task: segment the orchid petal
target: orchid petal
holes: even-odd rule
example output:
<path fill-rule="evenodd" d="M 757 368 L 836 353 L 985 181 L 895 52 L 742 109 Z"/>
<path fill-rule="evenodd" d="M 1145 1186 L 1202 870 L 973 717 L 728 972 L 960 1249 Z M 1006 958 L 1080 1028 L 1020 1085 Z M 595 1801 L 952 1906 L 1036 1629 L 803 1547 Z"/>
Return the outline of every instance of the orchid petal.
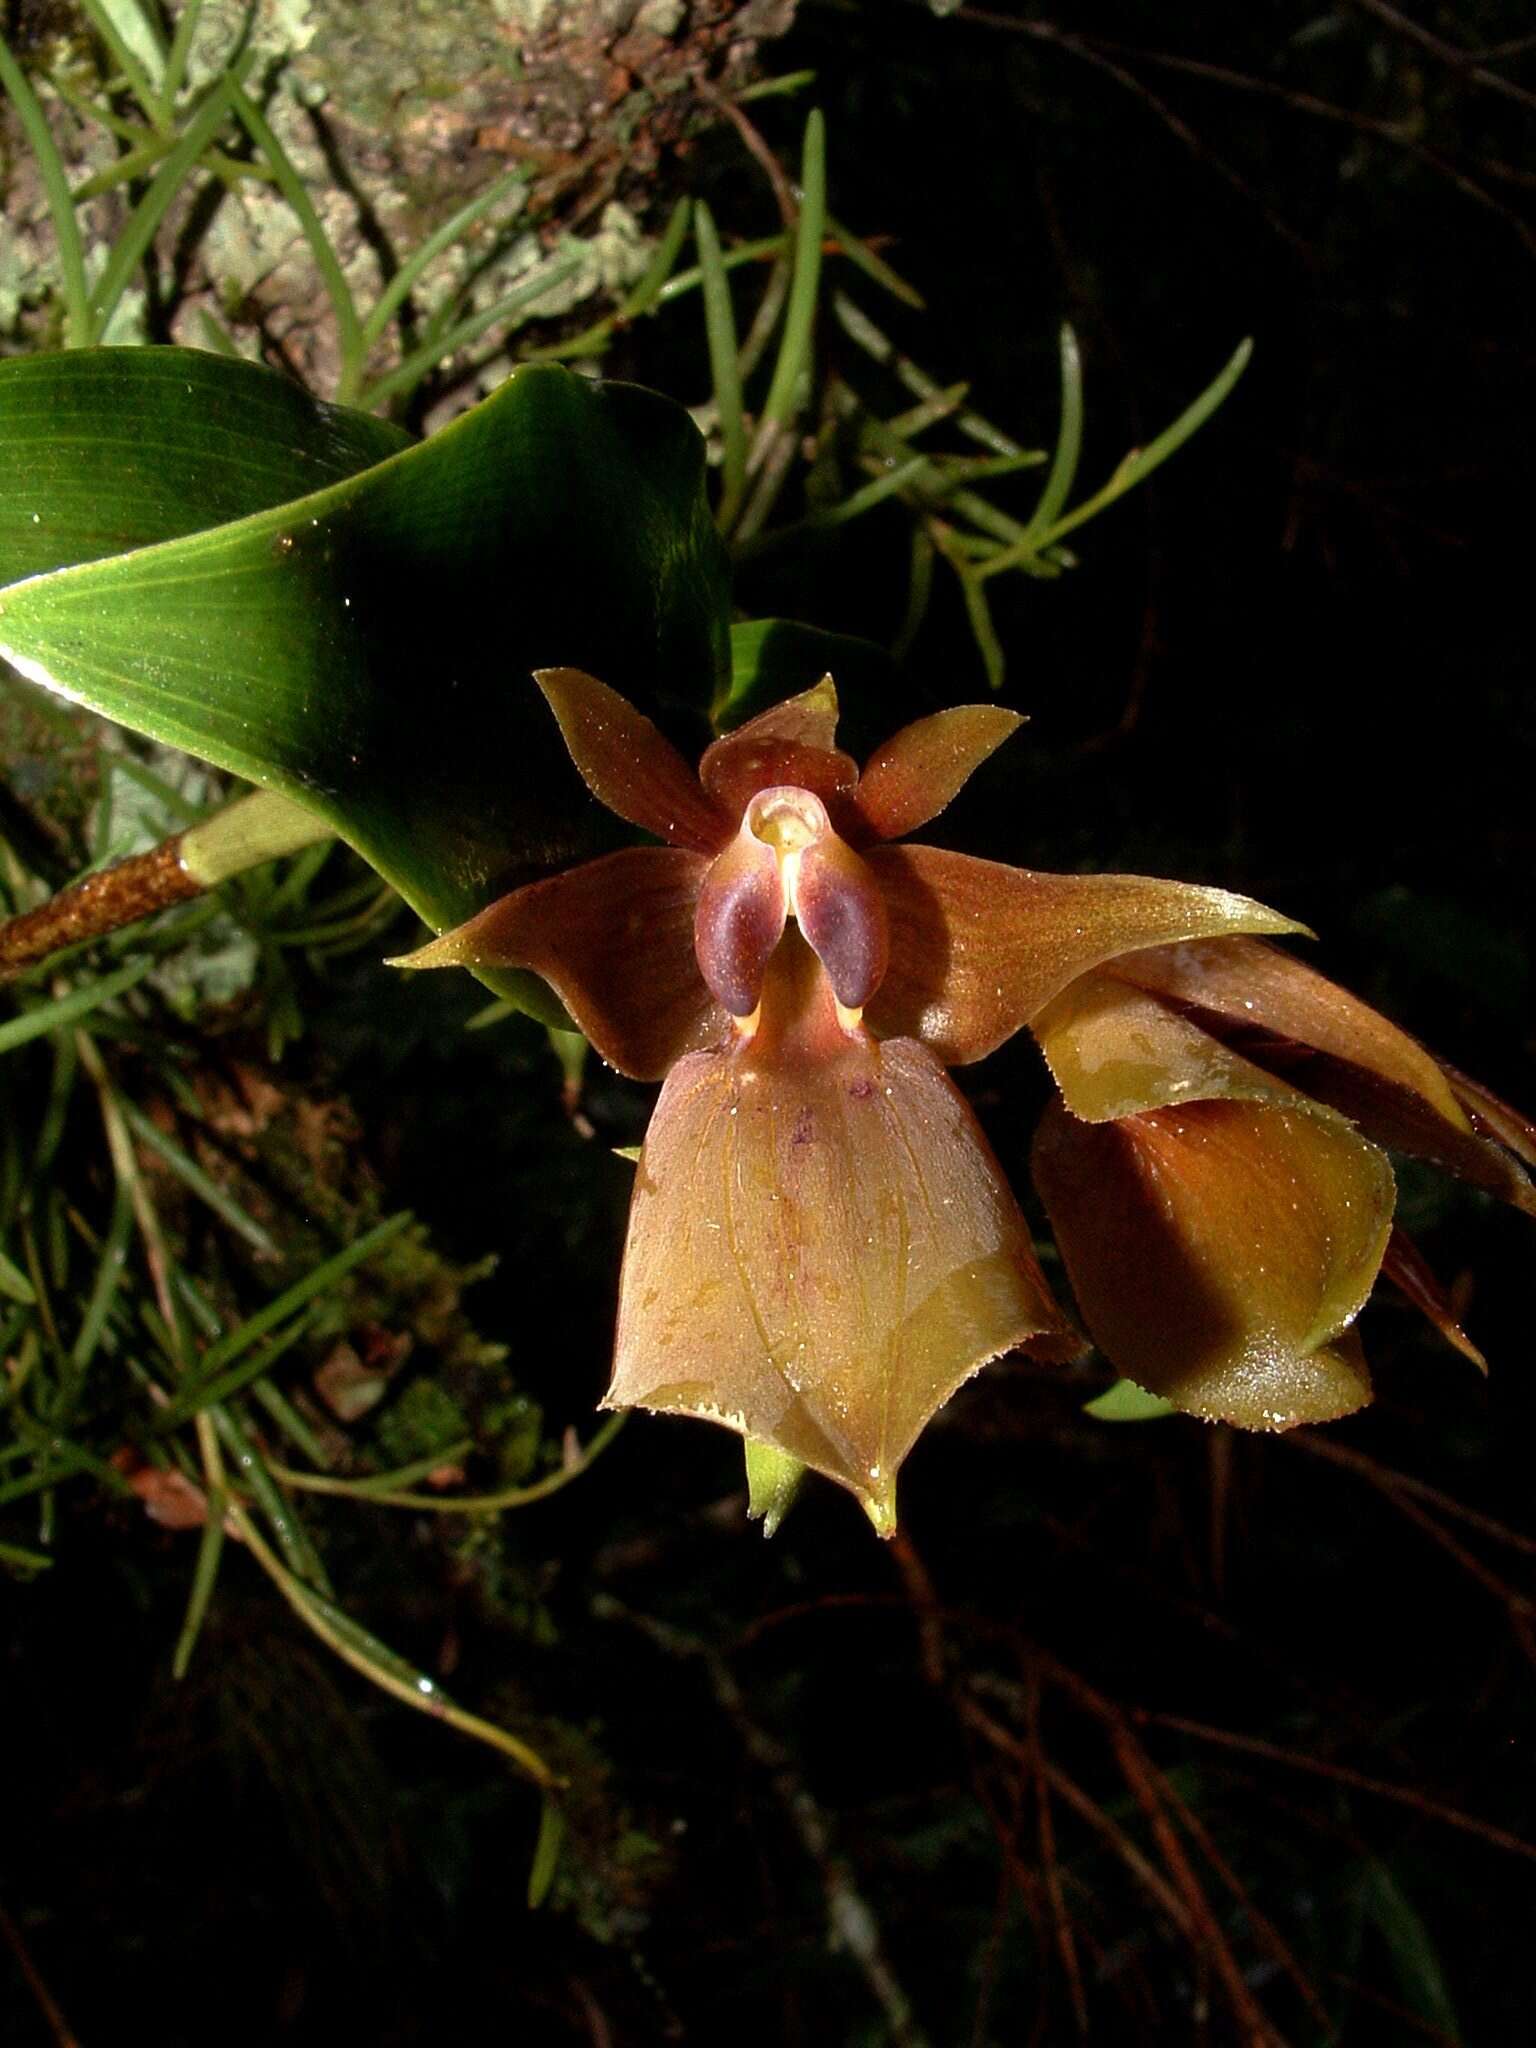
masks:
<path fill-rule="evenodd" d="M 1401 1227 L 1393 1227 L 1381 1271 L 1455 1349 L 1471 1360 L 1486 1377 L 1488 1369 L 1485 1357 L 1462 1330 L 1454 1305 L 1415 1243 Z"/>
<path fill-rule="evenodd" d="M 698 896 L 694 945 L 700 969 L 717 1000 L 736 1017 L 746 1018 L 759 1004 L 768 962 L 784 933 L 789 906 L 777 853 L 744 825 L 729 846 L 711 863 Z"/>
<path fill-rule="evenodd" d="M 952 1066 L 980 1059 L 1030 1022 L 1071 980 L 1130 949 L 1231 932 L 1299 932 L 1305 928 L 1249 899 L 1219 889 L 1133 876 L 1050 874 L 1018 869 L 933 847 L 892 845 L 870 849 L 863 856 L 881 884 L 890 921 L 890 965 L 867 1019 L 878 1034 L 918 1036 Z"/>
<path fill-rule="evenodd" d="M 907 725 L 881 746 L 866 764 L 858 785 L 857 804 L 862 817 L 877 838 L 892 840 L 920 827 L 944 810 L 979 766 L 1025 721 L 1022 715 L 998 706 L 968 705 L 945 710 Z"/>
<path fill-rule="evenodd" d="M 801 932 L 822 963 L 839 1001 L 850 1009 L 862 1009 L 880 985 L 888 966 L 889 936 L 883 898 L 875 879 L 862 859 L 836 834 L 829 832 L 800 854 L 795 891 L 796 913 Z"/>
<path fill-rule="evenodd" d="M 811 1060 L 793 1031 L 775 1048 L 755 1042 L 683 1059 L 666 1080 L 637 1173 L 623 1276 L 614 1375 L 606 1402 L 706 1416 L 822 1472 L 856 1493 L 884 1533 L 893 1525 L 895 1472 L 929 1417 L 980 1366 L 1018 1344 L 1060 1358 L 1080 1348 L 1037 1267 L 1027 1228 L 965 1102 L 926 1047 L 843 1033 L 837 1047 Z"/>
<path fill-rule="evenodd" d="M 1111 975 L 1188 1009 L 1208 1031 L 1220 1034 L 1315 1098 L 1345 1113 L 1379 1144 L 1422 1157 L 1536 1215 L 1536 1189 L 1503 1147 L 1536 1161 L 1535 1133 L 1513 1110 L 1437 1061 L 1427 1050 L 1365 1003 L 1282 950 L 1244 937 L 1128 953 L 1109 965 Z"/>
<path fill-rule="evenodd" d="M 535 679 L 555 714 L 572 761 L 595 798 L 619 816 L 671 844 L 704 853 L 715 852 L 730 835 L 731 822 L 714 807 L 681 755 L 650 720 L 609 687 L 576 669 L 558 668 L 536 671 Z"/>
<path fill-rule="evenodd" d="M 1360 1066 L 1421 1096 L 1441 1117 L 1466 1132 L 1471 1126 L 1438 1064 L 1423 1047 L 1359 999 L 1288 953 L 1253 938 L 1238 937 L 1136 952 L 1116 961 L 1112 970 L 1119 978 L 1174 1000 L 1295 1041 Z"/>
<path fill-rule="evenodd" d="M 1386 1157 L 1330 1112 L 1207 1100 L 1105 1123 L 1086 1123 L 1053 1103 L 1037 1136 L 1033 1169 L 1089 1331 L 1121 1372 L 1188 1412 L 1254 1429 L 1276 1430 L 1349 1414 L 1370 1399 L 1369 1377 L 1347 1332 L 1378 1274 L 1390 1231 L 1394 1189 Z"/>
<path fill-rule="evenodd" d="M 1037 1017 L 1032 1027 L 1066 1107 L 1078 1118 L 1096 1124 L 1192 1101 L 1235 1099 L 1306 1109 L 1308 1100 L 1240 1056 L 1187 1017 L 1102 970 L 1072 981 Z"/>
<path fill-rule="evenodd" d="M 774 784 L 808 788 L 830 806 L 853 790 L 858 780 L 857 763 L 834 747 L 838 710 L 835 687 L 828 676 L 813 688 L 774 706 L 711 744 L 701 759 L 698 776 L 704 788 L 728 815 L 737 818 L 755 793 Z"/>
<path fill-rule="evenodd" d="M 620 1071 L 640 1080 L 658 1080 L 679 1057 L 723 1035 L 724 1015 L 702 980 L 693 951 L 694 906 L 707 862 L 682 848 L 627 848 L 511 893 L 460 927 L 390 964 L 411 968 L 509 966 L 531 969 L 550 984 L 601 1056 Z"/>

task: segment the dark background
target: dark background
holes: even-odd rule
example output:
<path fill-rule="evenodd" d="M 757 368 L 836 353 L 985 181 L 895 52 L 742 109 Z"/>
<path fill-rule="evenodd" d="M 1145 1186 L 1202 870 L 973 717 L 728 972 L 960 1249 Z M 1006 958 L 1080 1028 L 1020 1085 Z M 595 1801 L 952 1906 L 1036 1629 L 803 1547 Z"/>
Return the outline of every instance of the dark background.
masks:
<path fill-rule="evenodd" d="M 333 1567 L 381 1631 L 549 1745 L 575 1776 L 568 1840 L 548 1903 L 525 1908 L 537 1802 L 483 1752 L 381 1701 L 310 1647 L 253 1573 L 229 1571 L 190 1682 L 168 1684 L 188 1549 L 134 1519 L 78 1532 L 74 1560 L 8 1601 L 14 1620 L 0 1715 L 0 1860 L 29 1844 L 0 1889 L 84 2043 L 296 2040 L 807 2043 L 1242 2040 L 1246 1997 L 1292 2042 L 1525 2039 L 1536 1863 L 1477 1824 L 1535 1842 L 1530 1224 L 1409 1167 L 1402 1208 L 1493 1364 L 1487 1384 L 1389 1300 L 1363 1319 L 1381 1399 L 1323 1441 L 1239 1439 L 1178 1420 L 1115 1429 L 1080 1415 L 1105 1375 L 1003 1364 L 946 1410 L 904 1472 L 902 1542 L 882 1548 L 832 1488 L 810 1490 L 770 1546 L 743 1520 L 738 1451 L 724 1433 L 638 1418 L 592 1477 L 480 1539 L 411 1518 L 336 1521 Z M 1250 333 L 1255 360 L 1228 406 L 1147 488 L 1074 537 L 1079 569 L 999 596 L 1011 701 L 1034 722 L 956 811 L 945 841 L 1045 867 L 1086 864 L 1223 882 L 1312 923 L 1321 964 L 1493 1087 L 1531 1103 L 1532 708 L 1529 653 L 1534 45 L 1492 65 L 1506 92 L 1410 32 L 1481 50 L 1526 33 L 1517 5 L 1379 7 L 1078 5 L 1062 15 L 806 0 L 772 67 L 814 66 L 830 132 L 832 206 L 923 290 L 929 311 L 888 321 L 922 364 L 1026 441 L 1054 433 L 1056 323 L 1071 319 L 1085 351 L 1087 486 L 1174 415 Z M 627 1173 L 571 1127 L 535 1032 L 457 1034 L 474 993 L 361 969 L 328 997 L 298 1058 L 349 1094 L 382 1177 L 462 1257 L 503 1253 L 474 1310 L 555 1422 L 585 1422 L 601 1385 Z M 744 572 L 739 602 L 885 641 L 899 623 L 905 526 L 894 508 L 819 550 Z M 1041 1088 L 1031 1052 L 1015 1045 L 967 1082 L 1019 1186 Z M 958 601 L 943 584 L 913 661 L 914 691 L 956 702 L 985 690 Z M 709 142 L 690 171 L 738 234 L 773 225 L 728 142 Z M 647 1095 L 593 1071 L 585 1109 L 609 1144 L 638 1135 Z M 697 367 L 657 326 L 609 367 L 672 390 Z M 1208 1901 L 1211 1923 L 1162 1910 L 1133 1856 L 1171 1885 L 1167 1827 Z M 15 1973 L 0 1988 L 20 2042 L 50 2039 Z M 775 147 L 792 152 L 801 112 L 771 100 L 756 112 Z M 830 1927 L 866 1923 L 899 1990 Z"/>

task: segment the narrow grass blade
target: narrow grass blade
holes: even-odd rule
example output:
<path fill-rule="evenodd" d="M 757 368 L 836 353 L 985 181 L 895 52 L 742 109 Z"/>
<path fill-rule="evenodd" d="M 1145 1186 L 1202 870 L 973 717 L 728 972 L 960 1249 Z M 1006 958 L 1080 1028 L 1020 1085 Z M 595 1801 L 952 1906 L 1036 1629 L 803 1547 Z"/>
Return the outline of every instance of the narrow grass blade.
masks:
<path fill-rule="evenodd" d="M 149 136 L 138 142 L 106 167 L 71 188 L 71 198 L 77 208 L 89 201 L 145 176 L 164 160 L 175 145 L 175 135 Z"/>
<path fill-rule="evenodd" d="M 11 1300 L 24 1306 L 36 1305 L 37 1294 L 27 1276 L 0 1250 L 0 1293 Z"/>
<path fill-rule="evenodd" d="M 33 1006 L 20 1015 L 0 1025 L 0 1055 L 11 1051 L 32 1040 L 68 1025 L 121 995 L 145 978 L 155 963 L 150 960 L 140 960 L 71 991 L 67 995 Z"/>
<path fill-rule="evenodd" d="M 154 1152 L 197 1198 L 261 1255 L 276 1258 L 277 1248 L 269 1233 L 200 1167 L 193 1158 L 136 1105 L 125 1099 L 119 1100 L 122 1113 L 136 1136 Z"/>
<path fill-rule="evenodd" d="M 344 402 L 360 380 L 365 349 L 356 305 L 333 245 L 327 235 L 296 167 L 256 105 L 235 81 L 231 91 L 231 105 L 269 165 L 281 193 L 300 224 L 335 314 L 343 368 L 337 396 Z"/>
<path fill-rule="evenodd" d="M 956 564 L 969 624 L 984 666 L 989 686 L 995 693 L 1002 689 L 1006 670 L 1005 656 L 996 632 L 984 586 L 976 572 Z"/>
<path fill-rule="evenodd" d="M 48 80 L 54 92 L 81 120 L 92 122 L 123 143 L 131 151 L 153 140 L 153 132 L 142 123 L 121 115 L 111 106 L 99 98 L 94 99 L 72 86 L 68 78 L 54 75 Z"/>
<path fill-rule="evenodd" d="M 239 75 L 233 74 L 217 86 L 189 124 L 183 136 L 166 157 L 115 244 L 92 294 L 93 338 L 98 340 L 105 332 L 128 283 L 143 258 L 168 209 L 181 192 L 191 170 L 229 117 L 230 107 L 239 90 Z"/>
<path fill-rule="evenodd" d="M 637 318 L 649 312 L 659 301 L 663 288 L 671 276 L 692 222 L 693 202 L 683 198 L 675 204 L 649 263 L 612 318 L 615 323 Z"/>
<path fill-rule="evenodd" d="M 916 398 L 927 399 L 943 387 L 899 348 L 855 302 L 839 291 L 832 295 L 831 306 L 834 317 L 847 335 L 873 360 L 890 371 Z M 1021 445 L 981 415 L 968 408 L 956 415 L 956 426 L 975 442 L 1004 457 L 1023 453 Z"/>
<path fill-rule="evenodd" d="M 167 54 L 162 82 L 162 104 L 165 120 L 169 123 L 174 105 L 185 81 L 191 49 L 205 0 L 184 0 L 177 17 L 170 47 Z"/>
<path fill-rule="evenodd" d="M 306 1528 L 278 1487 L 266 1461 L 229 1406 L 219 1405 L 207 1410 L 218 1436 L 231 1453 L 240 1481 L 250 1490 L 298 1579 L 307 1587 L 329 1592 L 329 1580 Z"/>
<path fill-rule="evenodd" d="M 933 573 L 937 551 L 924 525 L 913 526 L 910 553 L 907 602 L 902 621 L 892 645 L 892 657 L 899 663 L 906 659 L 926 617 L 932 593 Z"/>
<path fill-rule="evenodd" d="M 560 1806 L 547 1794 L 542 1805 L 540 1823 L 527 1884 L 527 1903 L 530 1910 L 537 1910 L 546 1900 L 554 1877 L 565 1832 L 564 1818 Z"/>
<path fill-rule="evenodd" d="M 149 121 L 158 126 L 162 118 L 160 92 L 101 0 L 80 0 L 83 10 L 107 49 L 109 55 Z"/>
<path fill-rule="evenodd" d="M 72 1034 L 60 1034 L 55 1038 L 52 1075 L 47 1105 L 39 1130 L 32 1161 L 31 1178 L 34 1186 L 45 1186 L 62 1136 L 72 1097 L 78 1064 L 77 1050 Z"/>
<path fill-rule="evenodd" d="M 722 448 L 722 491 L 716 517 L 722 531 L 728 530 L 740 504 L 746 481 L 747 441 L 738 357 L 738 342 L 728 276 L 723 268 L 721 248 L 710 210 L 702 198 L 695 209 L 695 233 L 703 279 L 704 316 L 716 412 L 720 428 Z"/>
<path fill-rule="evenodd" d="M 241 351 L 226 327 L 205 308 L 199 308 L 198 313 L 198 325 L 204 344 L 211 352 L 239 359 Z"/>
<path fill-rule="evenodd" d="M 511 171 L 496 180 L 448 218 L 409 253 L 383 291 L 362 325 L 362 338 L 366 348 L 375 344 L 383 335 L 392 316 L 437 258 L 456 245 L 476 224 L 513 192 L 525 195 L 528 181 L 523 171 Z M 514 209 L 508 220 L 515 218 L 520 207 Z"/>
<path fill-rule="evenodd" d="M 825 123 L 819 110 L 813 109 L 807 121 L 802 156 L 799 216 L 796 231 L 794 265 L 780 349 L 761 418 L 764 429 L 782 428 L 796 408 L 801 380 L 808 366 L 821 273 L 823 239 L 826 229 Z"/>
<path fill-rule="evenodd" d="M 1430 2033 L 1453 2048 L 1460 2048 L 1463 2038 L 1448 1987 L 1444 1966 L 1428 1927 L 1389 1868 L 1378 1858 L 1369 1858 L 1356 1888 L 1365 1912 L 1376 1927 L 1389 1951 L 1403 2002 Z"/>
<path fill-rule="evenodd" d="M 99 1461 L 79 1451 L 37 1468 L 30 1474 L 0 1485 L 0 1504 L 6 1504 L 45 1490 L 74 1475 L 95 1469 Z"/>
<path fill-rule="evenodd" d="M 519 1014 L 518 1006 L 504 999 L 499 999 L 478 1010 L 467 1020 L 464 1027 L 465 1031 L 477 1031 L 485 1029 L 512 1015 Z"/>
<path fill-rule="evenodd" d="M 626 1417 L 622 1412 L 609 1417 L 571 1462 L 537 1481 L 480 1495 L 429 1494 L 414 1491 L 397 1483 L 399 1474 L 379 1475 L 358 1479 L 345 1479 L 326 1474 L 307 1474 L 279 1468 L 278 1475 L 282 1483 L 301 1491 L 346 1496 L 375 1505 L 443 1513 L 499 1514 L 549 1497 L 582 1475 L 616 1437 Z M 450 1460 L 450 1451 L 439 1452 L 428 1470 Z"/>
<path fill-rule="evenodd" d="M 220 1487 L 209 1489 L 206 1519 L 203 1528 L 185 1616 L 172 1659 L 172 1676 L 179 1681 L 186 1676 L 215 1589 L 224 1543 L 225 1495 Z"/>
<path fill-rule="evenodd" d="M 961 382 L 942 389 L 886 422 L 889 431 L 903 439 L 910 440 L 953 415 L 963 404 L 969 393 L 969 383 Z"/>
<path fill-rule="evenodd" d="M 740 89 L 733 94 L 734 103 L 738 106 L 771 97 L 790 95 L 801 91 L 814 84 L 817 74 L 815 70 L 807 69 L 777 77 L 757 81 Z"/>
<path fill-rule="evenodd" d="M 473 1440 L 466 1438 L 424 1455 L 408 1464 L 385 1473 L 346 1478 L 327 1473 L 311 1474 L 296 1472 L 286 1468 L 277 1468 L 276 1475 L 283 1484 L 301 1491 L 321 1492 L 340 1498 L 356 1497 L 364 1499 L 407 1490 L 443 1467 L 457 1464 L 474 1449 Z"/>
<path fill-rule="evenodd" d="M 781 233 L 739 244 L 723 255 L 722 264 L 728 272 L 748 264 L 759 264 L 782 253 L 786 245 L 786 236 Z M 701 286 L 703 273 L 698 265 L 670 276 L 657 293 L 658 303 L 668 303 L 687 292 Z"/>
<path fill-rule="evenodd" d="M 788 294 L 792 265 L 788 253 L 781 253 L 773 265 L 738 355 L 739 373 L 743 385 L 753 376 L 766 353 L 777 327 Z"/>
<path fill-rule="evenodd" d="M 1081 446 L 1083 419 L 1081 356 L 1074 330 L 1065 322 L 1060 329 L 1060 424 L 1051 466 L 1039 500 L 1026 528 L 1027 536 L 1033 540 L 1050 530 L 1064 508 L 1075 480 Z"/>
<path fill-rule="evenodd" d="M 205 1353 L 198 1381 L 208 1383 L 214 1374 L 249 1350 L 251 1346 L 375 1253 L 407 1227 L 413 1219 L 410 1211 L 402 1211 L 381 1223 L 287 1289 Z"/>
<path fill-rule="evenodd" d="M 528 353 L 520 359 L 525 362 L 556 361 L 566 362 L 603 353 L 617 328 L 655 311 L 661 302 L 692 221 L 692 200 L 684 199 L 677 202 L 647 267 L 625 298 L 613 311 L 577 334 Z"/>
<path fill-rule="evenodd" d="M 826 230 L 845 256 L 885 291 L 914 309 L 926 311 L 926 302 L 919 291 L 902 277 L 872 249 L 829 214 L 826 220 Z"/>
<path fill-rule="evenodd" d="M 928 457 L 916 455 L 890 469 L 853 492 L 845 500 L 739 545 L 736 559 L 745 560 L 810 532 L 829 530 L 848 523 L 914 484 L 929 468 Z"/>
<path fill-rule="evenodd" d="M 323 1469 L 333 1461 L 314 1429 L 310 1427 L 296 1407 L 273 1381 L 264 1377 L 257 1379 L 251 1388 L 251 1399 L 263 1410 L 284 1436 L 302 1455 Z"/>
<path fill-rule="evenodd" d="M 133 1206 L 130 1191 L 120 1181 L 116 1187 L 112 1215 L 100 1249 L 95 1280 L 70 1355 L 70 1366 L 77 1383 L 85 1373 L 101 1341 L 124 1276 L 128 1243 L 133 1221 Z"/>
<path fill-rule="evenodd" d="M 364 1628 L 334 1602 L 318 1594 L 284 1568 L 242 1511 L 235 1511 L 248 1547 L 297 1615 L 335 1654 L 384 1692 L 503 1753 L 540 1786 L 553 1787 L 558 1779 L 541 1756 L 509 1731 L 470 1713 L 448 1697 L 436 1682 Z"/>
<path fill-rule="evenodd" d="M 263 1376 L 310 1329 L 314 1314 L 305 1311 L 267 1345 L 224 1371 L 211 1376 L 203 1374 L 195 1381 L 179 1389 L 168 1406 L 157 1416 L 157 1427 L 162 1430 L 175 1427 L 200 1410 L 224 1401 L 253 1381 Z"/>
<path fill-rule="evenodd" d="M 1220 373 L 1176 420 L 1144 448 L 1128 455 L 1105 486 L 1048 530 L 1041 545 L 1050 545 L 1083 524 L 1141 482 L 1189 440 L 1225 400 L 1244 371 L 1252 354 L 1252 339 L 1245 339 Z"/>
<path fill-rule="evenodd" d="M 572 251 L 565 257 L 540 268 L 538 274 L 512 290 L 487 309 L 460 321 L 443 334 L 432 338 L 410 354 L 393 370 L 375 381 L 359 394 L 355 402 L 365 409 L 375 409 L 391 399 L 407 394 L 435 367 L 497 325 L 508 321 L 549 293 L 579 268 L 585 259 L 580 251 Z"/>
<path fill-rule="evenodd" d="M 58 250 L 65 318 L 64 346 L 74 348 L 87 346 L 92 338 L 90 295 L 85 272 L 83 246 L 65 169 L 47 121 L 30 84 L 4 39 L 0 36 L 0 82 L 13 103 L 31 149 L 44 190 Z"/>

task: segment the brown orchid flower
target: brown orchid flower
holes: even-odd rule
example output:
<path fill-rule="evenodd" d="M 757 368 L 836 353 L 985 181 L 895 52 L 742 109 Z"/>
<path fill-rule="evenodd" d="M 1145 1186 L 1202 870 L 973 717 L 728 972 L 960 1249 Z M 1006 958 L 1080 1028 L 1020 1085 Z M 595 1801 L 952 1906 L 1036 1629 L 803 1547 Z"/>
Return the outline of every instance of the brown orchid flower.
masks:
<path fill-rule="evenodd" d="M 400 964 L 525 967 L 545 978 L 603 1058 L 635 1079 L 665 1079 L 638 1166 L 621 1284 L 615 1362 L 606 1404 L 702 1415 L 738 1431 L 780 1479 L 807 1465 L 852 1490 L 883 1534 L 893 1529 L 896 1472 L 927 1421 L 966 1379 L 1008 1349 L 1059 1362 L 1083 1348 L 1039 1270 L 1025 1221 L 948 1067 L 979 1060 L 1027 1025 L 1038 1039 L 1060 1092 L 1035 1141 L 1034 1170 L 1087 1329 L 1123 1374 L 1194 1415 L 1267 1430 L 1340 1417 L 1369 1400 L 1370 1382 L 1352 1323 L 1383 1268 L 1461 1349 L 1477 1357 L 1421 1259 L 1393 1227 L 1394 1180 L 1382 1143 L 1419 1153 L 1536 1214 L 1536 1192 L 1512 1154 L 1536 1162 L 1536 1131 L 1379 1016 L 1260 937 L 1305 929 L 1252 901 L 1220 890 L 1134 876 L 1041 874 L 896 839 L 931 820 L 1022 720 L 997 706 L 959 706 L 907 725 L 859 769 L 835 744 L 836 698 L 830 678 L 713 742 L 695 775 L 654 725 L 599 681 L 565 668 L 537 676 L 588 789 L 615 813 L 666 843 L 626 848 L 518 890 Z"/>

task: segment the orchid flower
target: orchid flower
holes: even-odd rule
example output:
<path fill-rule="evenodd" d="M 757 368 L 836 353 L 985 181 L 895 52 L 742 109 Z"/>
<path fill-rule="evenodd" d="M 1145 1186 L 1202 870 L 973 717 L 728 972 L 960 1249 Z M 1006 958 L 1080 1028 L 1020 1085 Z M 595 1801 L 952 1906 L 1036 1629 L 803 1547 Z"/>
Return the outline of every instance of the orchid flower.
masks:
<path fill-rule="evenodd" d="M 960 706 L 908 724 L 859 769 L 835 744 L 837 701 L 830 677 L 712 743 L 695 774 L 652 723 L 594 678 L 563 668 L 536 677 L 591 794 L 664 844 L 628 847 L 515 891 L 398 964 L 528 968 L 543 976 L 604 1060 L 635 1079 L 664 1081 L 636 1171 L 607 1405 L 711 1418 L 746 1438 L 757 1506 L 777 1509 L 803 1466 L 852 1490 L 882 1534 L 894 1529 L 896 1472 L 930 1417 L 980 1367 L 1011 1349 L 1062 1362 L 1086 1347 L 1050 1292 L 1016 1201 L 948 1067 L 980 1060 L 1025 1026 L 1037 1037 L 1059 1092 L 1035 1142 L 1033 1169 L 1086 1329 L 1125 1376 L 1193 1415 L 1270 1431 L 1345 1415 L 1371 1396 L 1354 1320 L 1383 1268 L 1464 1352 L 1477 1356 L 1423 1262 L 1393 1225 L 1394 1181 L 1383 1143 L 1419 1153 L 1536 1214 L 1536 1194 L 1514 1155 L 1536 1162 L 1536 1130 L 1353 998 L 1265 940 L 1305 929 L 1254 901 L 1216 889 L 1132 876 L 1037 873 L 898 839 L 933 819 L 1022 720 L 998 706 Z"/>

